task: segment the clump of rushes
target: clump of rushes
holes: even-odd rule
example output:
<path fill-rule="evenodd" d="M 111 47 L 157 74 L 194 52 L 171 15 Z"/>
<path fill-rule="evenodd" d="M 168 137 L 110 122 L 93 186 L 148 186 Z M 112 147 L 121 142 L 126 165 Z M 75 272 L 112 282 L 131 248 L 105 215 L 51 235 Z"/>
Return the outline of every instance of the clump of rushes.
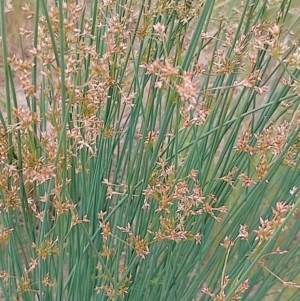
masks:
<path fill-rule="evenodd" d="M 224 1 L 220 15 L 220 3 L 211 0 L 99 1 L 83 2 L 58 0 L 53 3 L 41 0 L 22 5 L 23 14 L 32 22 L 30 29 L 20 28 L 23 56 L 9 56 L 10 40 L 6 37 L 10 29 L 6 22 L 14 11 L 13 1 L 0 0 L 5 110 L 0 111 L 0 198 L 1 220 L 0 243 L 0 276 L 1 290 L 5 300 L 158 300 L 165 301 L 212 300 L 216 301 L 243 300 L 298 300 L 300 283 L 298 217 L 300 177 L 299 40 L 295 34 L 297 22 L 291 0 L 273 1 Z M 21 103 L 19 88 L 23 91 L 27 101 Z"/>

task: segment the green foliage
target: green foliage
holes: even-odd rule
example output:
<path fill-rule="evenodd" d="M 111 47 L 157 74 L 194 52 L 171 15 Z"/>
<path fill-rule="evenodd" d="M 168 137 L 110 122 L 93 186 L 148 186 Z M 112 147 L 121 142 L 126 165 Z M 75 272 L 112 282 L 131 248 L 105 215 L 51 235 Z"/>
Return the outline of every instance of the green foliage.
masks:
<path fill-rule="evenodd" d="M 300 203 L 298 193 L 300 185 L 299 152 L 299 41 L 291 31 L 298 21 L 293 12 L 292 1 L 223 1 L 223 6 L 213 1 L 160 0 L 156 1 L 92 1 L 81 6 L 74 1 L 48 3 L 44 0 L 36 1 L 33 6 L 23 6 L 23 13 L 32 21 L 31 30 L 21 30 L 22 57 L 9 56 L 8 23 L 10 12 L 9 1 L 0 0 L 5 108 L 0 110 L 0 204 L 2 223 L 0 235 L 0 281 L 5 300 L 159 300 L 164 301 L 185 300 L 297 300 L 299 286 L 297 282 L 299 249 L 297 209 Z M 18 91 L 20 86 L 25 96 L 25 102 Z"/>

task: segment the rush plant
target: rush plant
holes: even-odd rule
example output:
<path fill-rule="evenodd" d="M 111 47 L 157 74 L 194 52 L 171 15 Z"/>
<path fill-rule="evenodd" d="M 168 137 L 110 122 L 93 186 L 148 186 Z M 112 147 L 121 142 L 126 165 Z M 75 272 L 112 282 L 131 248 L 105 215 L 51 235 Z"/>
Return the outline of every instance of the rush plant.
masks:
<path fill-rule="evenodd" d="M 300 204 L 300 109 L 300 58 L 299 37 L 294 33 L 299 20 L 290 0 L 203 1 L 195 0 L 133 0 L 53 1 L 39 0 L 28 3 L 0 0 L 3 94 L 3 105 L 0 112 L 0 210 L 1 220 L 0 243 L 0 284 L 4 300 L 80 300 L 177 301 L 298 300 L 300 284 L 298 263 L 300 254 L 298 208 Z M 20 27 L 17 43 L 20 54 L 13 55 L 10 34 L 13 29 L 12 18 L 18 13 L 26 18 L 26 27 Z"/>

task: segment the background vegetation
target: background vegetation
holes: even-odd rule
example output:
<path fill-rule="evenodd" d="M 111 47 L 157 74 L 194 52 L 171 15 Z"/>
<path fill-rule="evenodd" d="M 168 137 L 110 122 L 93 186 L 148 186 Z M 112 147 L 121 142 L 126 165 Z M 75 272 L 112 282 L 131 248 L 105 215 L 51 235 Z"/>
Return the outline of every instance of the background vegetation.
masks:
<path fill-rule="evenodd" d="M 131 1 L 127 0 L 86 2 L 41 0 L 26 4 L 20 1 L 0 0 L 3 92 L 0 120 L 0 206 L 1 212 L 0 253 L 0 276 L 3 299 L 8 300 L 215 300 L 297 300 L 299 268 L 298 218 L 300 174 L 299 165 L 299 38 L 295 32 L 299 25 L 296 1 L 201 1 L 185 0 Z"/>

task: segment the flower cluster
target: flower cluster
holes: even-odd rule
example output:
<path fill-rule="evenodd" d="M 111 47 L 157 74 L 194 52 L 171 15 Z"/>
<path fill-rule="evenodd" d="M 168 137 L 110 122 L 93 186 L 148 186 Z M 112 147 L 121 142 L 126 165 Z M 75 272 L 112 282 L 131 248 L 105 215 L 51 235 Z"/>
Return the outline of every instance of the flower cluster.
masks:
<path fill-rule="evenodd" d="M 157 226 L 153 229 L 148 229 L 148 232 L 152 235 L 154 240 L 172 240 L 176 241 L 187 240 L 193 240 L 197 243 L 200 243 L 201 237 L 201 233 L 193 233 L 194 230 L 188 229 L 186 226 L 189 217 L 202 215 L 206 213 L 216 220 L 221 221 L 219 214 L 228 212 L 225 206 L 219 207 L 215 206 L 217 199 L 212 195 L 204 196 L 201 187 L 196 179 L 197 171 L 192 170 L 186 178 L 175 181 L 177 173 L 173 164 L 169 165 L 162 158 L 158 163 L 159 168 L 154 172 L 148 186 L 144 191 L 144 195 L 146 198 L 144 202 L 143 208 L 148 209 L 153 205 L 158 215 L 159 221 Z"/>
<path fill-rule="evenodd" d="M 234 150 L 247 153 L 254 163 L 258 156 L 258 162 L 255 167 L 255 171 L 257 180 L 261 180 L 266 174 L 272 164 L 281 153 L 286 145 L 290 126 L 288 122 L 284 122 L 278 126 L 272 125 L 265 129 L 260 133 L 253 134 L 253 135 L 248 132 L 243 132 L 238 138 Z M 252 178 L 243 173 L 238 177 L 241 181 L 243 186 L 249 186 L 257 182 Z M 284 163 L 292 166 L 292 161 L 288 159 L 289 153 L 291 152 L 288 152 L 285 157 Z"/>

